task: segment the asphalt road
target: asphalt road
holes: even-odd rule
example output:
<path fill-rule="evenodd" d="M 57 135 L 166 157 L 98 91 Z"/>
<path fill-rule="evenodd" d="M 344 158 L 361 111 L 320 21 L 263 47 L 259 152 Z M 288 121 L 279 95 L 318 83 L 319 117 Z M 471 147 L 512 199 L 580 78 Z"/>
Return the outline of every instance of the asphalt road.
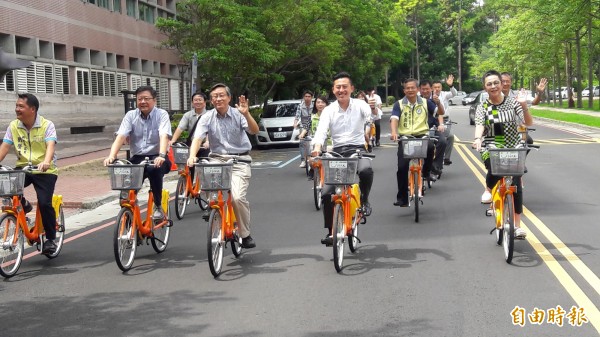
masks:
<path fill-rule="evenodd" d="M 469 126 L 465 107 L 457 107 L 453 112 L 455 134 L 466 143 L 456 141 L 452 165 L 445 168 L 442 179 L 425 195 L 420 222 L 414 223 L 412 209 L 393 207 L 396 190 L 396 146 L 384 138 L 373 162 L 375 178 L 371 199 L 373 214 L 361 229 L 362 244 L 356 254 L 347 253 L 342 273 L 335 273 L 331 250 L 318 242 L 323 235 L 322 214 L 314 209 L 311 184 L 298 167 L 297 148 L 271 149 L 256 154 L 249 198 L 252 206 L 253 234 L 258 246 L 236 259 L 227 249 L 222 275 L 216 279 L 211 276 L 206 259 L 206 225 L 198 208 L 190 206 L 184 220 L 175 222 L 167 251 L 157 255 L 149 245 L 140 247 L 132 270 L 123 274 L 115 265 L 112 249 L 113 220 L 119 209 L 113 204 L 91 211 L 87 219 L 95 225 L 72 231 L 61 255 L 52 261 L 37 255 L 26 258 L 17 276 L 0 283 L 0 319 L 4 322 L 0 336 L 308 336 L 598 336 L 600 329 L 600 267 L 597 222 L 598 150 L 597 135 L 583 136 L 579 130 L 564 131 L 562 127 L 539 126 L 533 136 L 543 149 L 529 154 L 525 179 L 525 225 L 529 233 L 526 241 L 518 241 L 512 265 L 505 263 L 502 251 L 489 233 L 494 223 L 484 216 L 485 207 L 478 202 L 483 188 L 483 167 L 468 145 L 473 136 L 473 126 Z M 544 313 L 541 324 L 535 324 L 535 313 Z M 389 133 L 385 120 L 383 134 Z M 569 314 L 573 306 L 577 315 Z"/>

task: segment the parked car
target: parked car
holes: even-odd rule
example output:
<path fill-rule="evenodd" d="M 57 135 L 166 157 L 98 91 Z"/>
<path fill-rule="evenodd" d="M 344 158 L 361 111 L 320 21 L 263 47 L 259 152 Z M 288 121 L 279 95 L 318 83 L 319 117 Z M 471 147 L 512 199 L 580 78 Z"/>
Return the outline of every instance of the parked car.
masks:
<path fill-rule="evenodd" d="M 477 107 L 478 106 L 488 98 L 488 93 L 484 91 L 481 91 L 475 98 L 471 105 L 469 109 L 469 115 L 470 125 L 475 125 L 475 114 Z"/>
<path fill-rule="evenodd" d="M 283 100 L 277 101 L 269 102 L 260 117 L 259 127 L 259 131 L 256 137 L 256 143 L 258 147 L 265 147 L 280 144 L 298 144 L 299 129 L 294 127 L 295 114 L 299 105 L 302 100 Z"/>
<path fill-rule="evenodd" d="M 590 94 L 590 90 L 592 92 L 592 96 L 600 96 L 600 86 L 594 86 L 592 91 L 591 89 L 593 88 L 589 87 L 582 90 L 581 95 L 583 97 L 589 97 Z"/>
<path fill-rule="evenodd" d="M 462 99 L 466 96 L 467 96 L 466 92 L 462 91 L 458 91 L 456 96 L 451 97 L 448 101 L 450 106 L 451 105 L 458 105 L 462 103 Z"/>
<path fill-rule="evenodd" d="M 462 105 L 466 106 L 467 105 L 472 104 L 473 102 L 476 98 L 478 94 L 482 92 L 483 91 L 475 91 L 465 96 L 462 100 Z"/>
<path fill-rule="evenodd" d="M 560 90 L 558 89 L 555 90 L 554 93 L 555 98 L 563 97 L 561 98 L 566 99 L 568 98 L 568 92 L 567 87 L 561 87 Z M 573 88 L 571 88 L 573 94 L 575 94 L 575 92 Z"/>

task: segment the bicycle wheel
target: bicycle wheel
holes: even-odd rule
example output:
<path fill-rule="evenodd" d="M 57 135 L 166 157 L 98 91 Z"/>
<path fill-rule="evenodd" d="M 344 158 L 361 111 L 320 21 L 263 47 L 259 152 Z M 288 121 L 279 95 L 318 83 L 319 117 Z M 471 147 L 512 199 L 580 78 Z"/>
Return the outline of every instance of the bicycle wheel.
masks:
<path fill-rule="evenodd" d="M 180 176 L 177 184 L 175 196 L 175 205 L 176 215 L 179 220 L 183 219 L 188 202 L 188 198 L 187 185 L 186 186 L 187 181 L 185 176 Z"/>
<path fill-rule="evenodd" d="M 166 250 L 170 236 L 170 222 L 161 227 L 157 228 L 153 228 L 153 235 L 151 239 L 151 243 L 153 248 L 155 252 L 160 253 Z M 168 205 L 166 216 L 167 220 L 171 221 L 170 214 L 170 204 Z"/>
<path fill-rule="evenodd" d="M 221 271 L 223 261 L 224 243 L 222 240 L 222 220 L 219 210 L 213 209 L 210 214 L 207 229 L 207 252 L 210 271 L 215 278 L 218 277 Z"/>
<path fill-rule="evenodd" d="M 345 246 L 345 237 L 346 237 L 344 221 L 344 211 L 342 205 L 336 204 L 334 208 L 334 215 L 332 227 L 333 231 L 333 253 L 334 265 L 337 272 L 341 272 L 343 264 Z"/>
<path fill-rule="evenodd" d="M 358 249 L 358 245 L 359 241 L 357 238 L 359 233 L 359 212 L 357 211 L 354 216 L 352 220 L 352 232 L 351 236 L 348 237 L 348 243 L 350 251 L 353 253 Z"/>
<path fill-rule="evenodd" d="M 321 200 L 322 192 L 322 188 L 320 184 L 321 180 L 320 172 L 319 171 L 315 169 L 314 173 L 313 182 L 313 193 L 315 206 L 317 210 L 320 210 L 322 205 L 322 198 Z"/>
<path fill-rule="evenodd" d="M 512 260 L 514 248 L 515 227 L 514 220 L 514 202 L 512 194 L 509 193 L 504 196 L 504 210 L 502 218 L 503 227 L 503 244 L 504 254 L 506 262 L 510 264 Z"/>
<path fill-rule="evenodd" d="M 24 242 L 24 237 L 22 231 L 17 226 L 17 221 L 15 216 L 5 213 L 0 218 L 0 238 L 1 242 L 0 251 L 0 273 L 4 278 L 9 278 L 15 275 L 21 264 L 23 256 Z M 18 237 L 16 243 L 12 245 L 16 234 Z"/>
<path fill-rule="evenodd" d="M 234 223 L 233 239 L 230 239 L 232 251 L 234 255 L 236 258 L 240 256 L 242 252 L 242 239 L 240 235 L 239 237 L 237 223 Z"/>
<path fill-rule="evenodd" d="M 57 221 L 56 228 L 56 237 L 54 241 L 56 245 L 56 249 L 54 253 L 50 254 L 45 254 L 46 257 L 50 259 L 57 257 L 60 253 L 62 249 L 64 241 L 65 224 L 64 219 L 63 207 L 62 204 L 59 208 L 59 213 L 56 220 Z"/>
<path fill-rule="evenodd" d="M 414 206 L 415 216 L 415 222 L 419 223 L 419 206 L 420 202 L 419 193 L 420 189 L 419 184 L 419 179 L 418 174 L 413 174 L 414 195 L 415 207 Z"/>
<path fill-rule="evenodd" d="M 137 247 L 137 243 L 138 237 L 137 230 L 134 226 L 133 221 L 133 214 L 130 208 L 122 208 L 117 217 L 114 235 L 114 253 L 117 266 L 124 272 L 129 270 L 133 264 Z"/>

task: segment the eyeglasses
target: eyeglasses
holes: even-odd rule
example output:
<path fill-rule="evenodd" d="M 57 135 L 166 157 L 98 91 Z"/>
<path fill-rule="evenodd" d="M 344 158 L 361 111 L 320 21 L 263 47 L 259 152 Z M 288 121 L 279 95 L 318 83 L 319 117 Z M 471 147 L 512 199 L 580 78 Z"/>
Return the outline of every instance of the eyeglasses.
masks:
<path fill-rule="evenodd" d="M 153 97 L 137 97 L 137 101 L 142 102 L 146 101 L 147 102 L 148 102 L 154 99 Z"/>
<path fill-rule="evenodd" d="M 485 84 L 487 88 L 488 87 L 498 86 L 502 83 L 499 81 L 494 81 L 492 82 L 488 82 Z"/>

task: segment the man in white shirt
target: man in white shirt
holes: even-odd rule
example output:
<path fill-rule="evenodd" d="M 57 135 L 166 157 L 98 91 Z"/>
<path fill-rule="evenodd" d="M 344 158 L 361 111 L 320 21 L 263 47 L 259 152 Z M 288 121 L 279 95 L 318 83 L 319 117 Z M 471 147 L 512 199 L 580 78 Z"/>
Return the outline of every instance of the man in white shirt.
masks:
<path fill-rule="evenodd" d="M 449 99 L 457 95 L 457 90 L 453 86 L 454 77 L 451 73 L 446 79 L 446 84 L 450 87 L 450 91 L 442 91 L 442 85 L 441 81 L 433 81 L 432 88 L 434 92 L 438 96 L 444 107 L 445 112 L 444 117 L 444 121 L 450 120 L 449 109 Z M 447 144 L 444 152 L 444 156 L 443 165 L 450 165 L 452 162 L 450 158 L 453 148 L 454 140 L 454 135 L 451 130 L 446 138 Z M 445 130 L 445 126 L 440 125 L 442 131 Z"/>
<path fill-rule="evenodd" d="M 334 76 L 332 90 L 337 99 L 323 110 L 317 129 L 313 138 L 313 156 L 318 156 L 321 152 L 322 147 L 327 138 L 329 131 L 333 142 L 333 151 L 347 157 L 358 150 L 365 151 L 364 143 L 365 139 L 364 125 L 372 116 L 378 113 L 375 106 L 371 107 L 363 100 L 350 98 L 355 89 L 349 74 L 345 72 L 340 72 Z M 367 216 L 371 214 L 371 209 L 368 199 L 373 180 L 374 173 L 369 159 L 364 158 L 359 160 L 358 167 L 359 185 L 361 192 L 361 202 L 364 215 Z M 331 195 L 334 191 L 334 185 L 326 185 L 323 189 L 322 193 L 324 221 L 324 227 L 328 229 L 326 237 L 321 240 L 321 244 L 332 245 L 331 230 L 333 219 L 333 204 L 331 200 Z"/>
<path fill-rule="evenodd" d="M 381 109 L 382 105 L 382 101 L 380 96 L 376 92 L 375 88 L 369 88 L 367 91 L 367 100 L 375 99 L 375 106 L 378 114 L 373 115 L 372 119 L 376 129 L 375 134 L 376 143 L 375 146 L 380 146 L 381 125 L 380 124 L 382 116 L 382 111 Z"/>

